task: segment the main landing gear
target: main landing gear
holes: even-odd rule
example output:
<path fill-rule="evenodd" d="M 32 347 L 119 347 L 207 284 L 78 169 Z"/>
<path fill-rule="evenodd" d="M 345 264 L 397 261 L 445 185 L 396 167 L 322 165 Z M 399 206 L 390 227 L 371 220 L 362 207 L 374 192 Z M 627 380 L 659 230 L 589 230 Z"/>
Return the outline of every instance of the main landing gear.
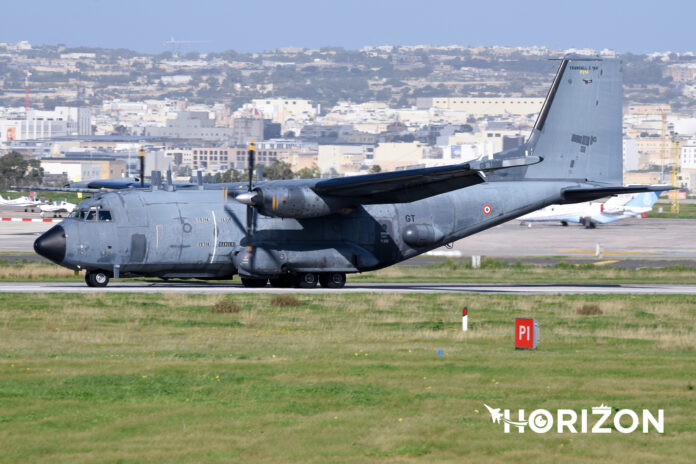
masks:
<path fill-rule="evenodd" d="M 294 287 L 306 289 L 310 289 L 314 288 L 319 284 L 324 288 L 340 289 L 344 287 L 346 282 L 346 273 L 334 272 L 332 273 L 323 273 L 319 274 L 313 273 L 300 273 L 296 275 L 287 274 L 272 278 L 268 280 L 264 279 L 241 277 L 242 285 L 248 288 L 257 288 L 264 287 L 268 281 L 275 288 L 287 288 Z"/>
<path fill-rule="evenodd" d="M 346 276 L 344 273 L 340 273 L 331 273 L 321 274 L 319 280 L 322 287 L 327 288 L 332 288 L 336 289 L 344 287 L 346 282 Z"/>
<path fill-rule="evenodd" d="M 110 278 L 108 274 L 102 271 L 87 271 L 85 275 L 85 280 L 86 284 L 90 287 L 106 287 L 108 283 Z"/>

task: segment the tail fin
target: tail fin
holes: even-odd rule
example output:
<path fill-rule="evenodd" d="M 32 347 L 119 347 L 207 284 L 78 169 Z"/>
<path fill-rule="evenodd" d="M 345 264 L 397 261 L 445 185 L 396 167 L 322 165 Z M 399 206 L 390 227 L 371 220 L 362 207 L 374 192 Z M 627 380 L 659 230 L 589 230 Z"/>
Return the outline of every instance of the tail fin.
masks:
<path fill-rule="evenodd" d="M 566 56 L 562 61 L 527 144 L 527 149 L 536 156 L 544 157 L 544 161 L 528 168 L 525 177 L 533 179 L 568 179 L 622 185 L 622 68 L 619 60 L 594 57 Z"/>
<path fill-rule="evenodd" d="M 658 199 L 659 192 L 645 192 L 637 195 L 625 204 L 626 206 L 633 207 L 652 207 Z"/>

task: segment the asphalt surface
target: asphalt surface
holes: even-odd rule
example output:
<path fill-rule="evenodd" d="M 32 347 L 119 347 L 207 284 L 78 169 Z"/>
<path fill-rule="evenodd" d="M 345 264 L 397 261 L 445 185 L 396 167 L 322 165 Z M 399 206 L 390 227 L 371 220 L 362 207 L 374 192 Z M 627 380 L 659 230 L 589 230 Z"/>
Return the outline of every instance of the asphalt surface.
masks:
<path fill-rule="evenodd" d="M 528 227 L 520 225 L 520 221 L 515 220 L 463 239 L 454 244 L 453 250 L 458 250 L 464 255 L 479 255 L 493 257 L 513 257 L 517 256 L 532 257 L 569 257 L 594 259 L 598 243 L 602 250 L 601 259 L 696 260 L 696 242 L 693 235 L 696 230 L 696 220 L 684 219 L 675 219 L 631 218 L 606 225 L 598 225 L 596 229 L 589 229 L 576 225 L 563 226 L 553 223 L 538 223 Z"/>
<path fill-rule="evenodd" d="M 426 294 L 445 293 L 518 294 L 677 294 L 696 295 L 696 285 L 635 284 L 583 285 L 551 284 L 442 284 L 424 283 L 418 284 L 350 283 L 342 289 L 326 289 L 319 287 L 314 289 L 278 288 L 267 286 L 263 288 L 247 288 L 235 283 L 173 282 L 151 281 L 153 282 L 112 282 L 107 287 L 91 288 L 80 282 L 14 282 L 0 283 L 0 293 L 48 293 L 52 292 L 69 293 L 208 293 L 230 294 L 239 293 L 299 293 L 303 294 L 322 293 L 372 293 L 383 294 L 406 293 L 422 293 Z"/>

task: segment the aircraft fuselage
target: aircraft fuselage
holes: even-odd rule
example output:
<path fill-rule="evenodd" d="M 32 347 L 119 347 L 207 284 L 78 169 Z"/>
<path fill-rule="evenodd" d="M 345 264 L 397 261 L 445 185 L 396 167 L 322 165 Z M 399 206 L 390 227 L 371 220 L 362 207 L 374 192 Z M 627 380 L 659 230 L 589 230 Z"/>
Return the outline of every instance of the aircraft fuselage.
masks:
<path fill-rule="evenodd" d="M 65 254 L 57 252 L 52 259 L 63 266 L 77 270 L 100 270 L 115 276 L 155 276 L 167 278 L 229 278 L 235 274 L 252 277 L 269 277 L 298 272 L 332 272 L 353 273 L 378 269 L 391 265 L 558 201 L 559 191 L 569 182 L 509 181 L 486 183 L 409 203 L 360 206 L 349 213 L 309 219 L 271 218 L 255 212 L 251 240 L 247 240 L 245 227 L 246 207 L 218 190 L 131 190 L 98 194 L 78 206 L 74 215 L 59 224 L 65 234 Z"/>

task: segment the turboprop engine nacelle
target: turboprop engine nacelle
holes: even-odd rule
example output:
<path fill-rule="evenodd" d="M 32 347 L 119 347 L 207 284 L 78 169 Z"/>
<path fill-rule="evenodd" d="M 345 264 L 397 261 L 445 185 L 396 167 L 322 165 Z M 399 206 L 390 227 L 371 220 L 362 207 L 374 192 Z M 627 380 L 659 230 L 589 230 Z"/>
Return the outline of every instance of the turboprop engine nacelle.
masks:
<path fill-rule="evenodd" d="M 239 202 L 253 206 L 261 213 L 267 216 L 285 218 L 295 218 L 295 219 L 320 217 L 339 212 L 344 212 L 347 206 L 343 200 L 324 197 L 318 194 L 308 187 L 301 187 L 273 186 L 271 187 L 257 187 L 253 191 L 240 194 L 234 198 Z"/>

